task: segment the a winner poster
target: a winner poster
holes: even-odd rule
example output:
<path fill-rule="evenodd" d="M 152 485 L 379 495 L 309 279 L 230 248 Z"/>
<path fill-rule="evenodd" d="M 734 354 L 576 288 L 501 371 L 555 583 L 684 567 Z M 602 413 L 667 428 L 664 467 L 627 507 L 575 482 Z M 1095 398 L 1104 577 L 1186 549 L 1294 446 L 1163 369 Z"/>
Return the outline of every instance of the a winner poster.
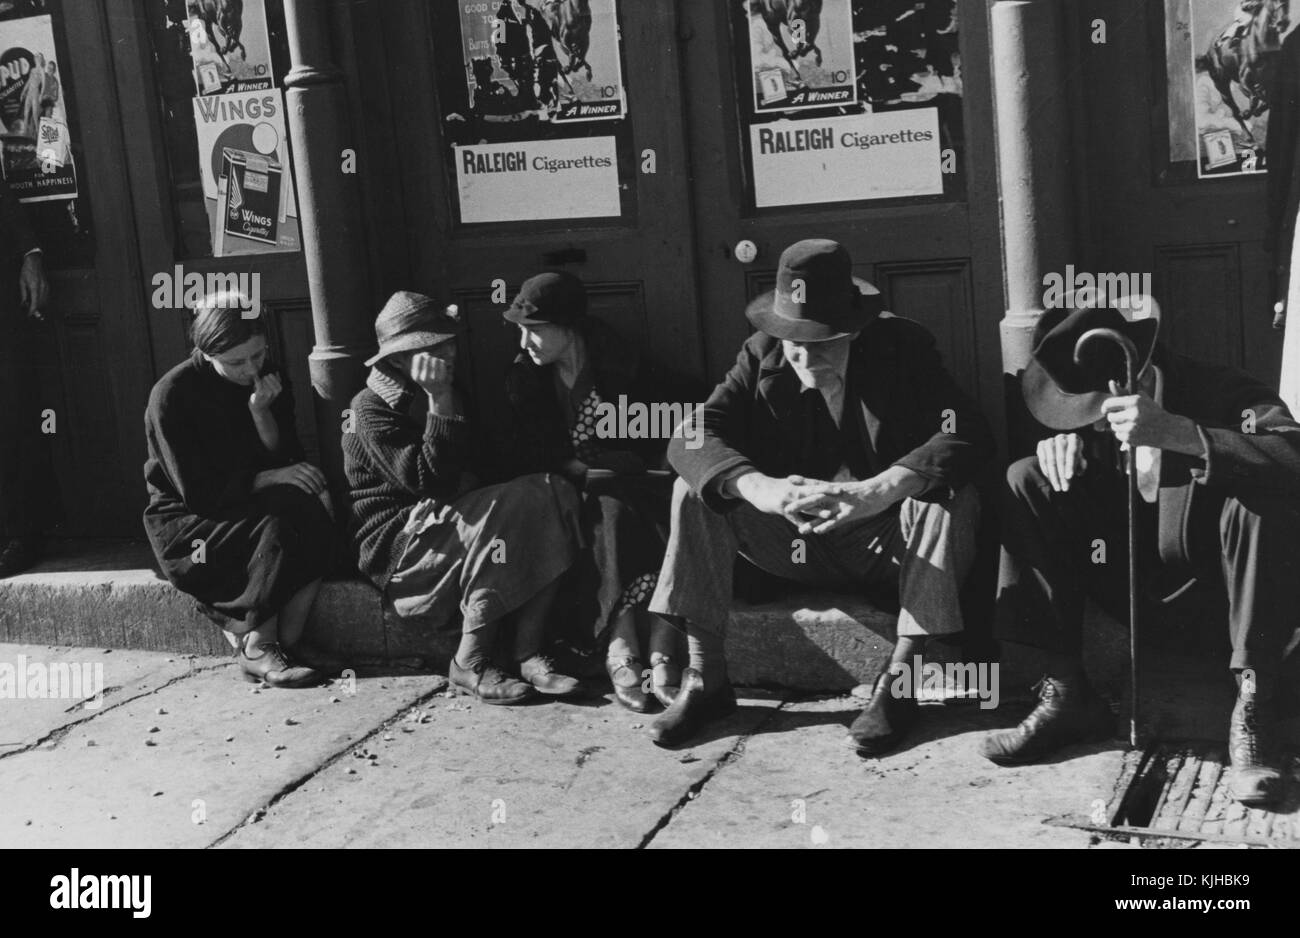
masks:
<path fill-rule="evenodd" d="M 771 2 L 764 0 L 731 0 L 744 4 L 748 17 L 751 64 L 756 113 L 770 113 L 855 104 L 858 98 L 851 0 L 825 0 L 819 3 Z"/>
<path fill-rule="evenodd" d="M 210 3 L 192 2 L 188 4 L 189 17 L 186 21 L 197 94 L 205 95 L 269 89 L 275 86 L 268 24 L 264 0 L 243 0 L 242 3 Z"/>
<path fill-rule="evenodd" d="M 51 17 L 42 15 L 0 22 L 0 122 L 3 126 L 0 166 L 10 189 L 20 201 L 31 202 L 76 198 L 77 182 L 71 144 L 64 89 L 65 76 L 56 55 Z"/>
<path fill-rule="evenodd" d="M 268 90 L 195 97 L 193 103 L 204 193 L 212 226 L 213 255 L 218 257 L 244 254 L 298 251 L 302 241 L 293 192 L 293 179 L 281 90 Z"/>
<path fill-rule="evenodd" d="M 519 121 L 530 117 L 560 123 L 621 119 L 627 115 L 627 100 L 623 83 L 620 41 L 615 0 L 486 0 L 460 3 L 461 35 L 471 102 L 476 115 L 489 122 Z"/>
<path fill-rule="evenodd" d="M 1211 178 L 1264 172 L 1269 116 L 1273 103 L 1268 99 L 1272 75 L 1283 40 L 1297 24 L 1287 0 L 1188 0 L 1185 31 L 1191 45 L 1184 63 L 1190 58 L 1194 135 L 1199 178 Z M 1171 138 L 1188 130 L 1171 121 Z"/>

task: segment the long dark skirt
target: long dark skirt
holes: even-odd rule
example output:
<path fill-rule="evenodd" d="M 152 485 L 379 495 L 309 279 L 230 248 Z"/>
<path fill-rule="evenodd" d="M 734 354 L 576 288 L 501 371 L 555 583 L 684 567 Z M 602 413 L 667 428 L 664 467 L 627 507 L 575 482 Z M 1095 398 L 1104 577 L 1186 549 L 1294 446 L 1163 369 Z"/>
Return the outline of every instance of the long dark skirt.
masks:
<path fill-rule="evenodd" d="M 214 621 L 237 620 L 259 625 L 275 616 L 296 593 L 330 572 L 337 560 L 341 540 L 331 517 L 320 500 L 295 486 L 281 485 L 255 495 L 254 508 L 243 518 L 219 521 L 185 513 L 146 515 L 146 530 L 163 573 L 175 587 L 197 599 Z"/>
<path fill-rule="evenodd" d="M 557 475 L 533 474 L 499 485 L 474 490 L 451 502 L 426 499 L 411 509 L 405 526 L 406 544 L 386 591 L 398 615 L 428 617 L 436 629 L 454 622 L 459 611 L 463 632 L 474 632 L 520 608 L 566 572 L 579 548 L 577 493 L 567 481 Z"/>
<path fill-rule="evenodd" d="M 629 587 L 647 575 L 654 576 L 660 571 L 667 543 L 673 479 L 664 474 L 591 479 L 582 497 L 581 521 L 584 540 L 588 545 L 565 578 L 557 608 L 564 614 L 556 619 L 558 637 L 580 649 L 593 649 L 611 624 Z"/>

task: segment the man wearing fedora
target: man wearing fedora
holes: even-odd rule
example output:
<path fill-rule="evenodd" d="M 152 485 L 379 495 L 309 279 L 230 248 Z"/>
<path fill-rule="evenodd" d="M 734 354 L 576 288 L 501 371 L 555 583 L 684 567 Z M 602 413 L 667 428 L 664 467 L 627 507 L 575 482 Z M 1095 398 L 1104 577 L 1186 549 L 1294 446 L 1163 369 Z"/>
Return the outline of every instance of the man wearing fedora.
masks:
<path fill-rule="evenodd" d="M 1037 455 L 1012 464 L 1007 475 L 998 609 L 1001 637 L 1043 650 L 1049 663 L 1037 706 L 1019 727 L 990 735 L 982 746 L 983 755 L 1001 765 L 1034 762 L 1071 743 L 1108 738 L 1114 730 L 1110 710 L 1089 685 L 1081 664 L 1082 625 L 1086 595 L 1127 620 L 1126 484 L 1119 447 L 1132 445 L 1140 495 L 1137 520 L 1140 582 L 1167 596 L 1194 577 L 1215 583 L 1227 596 L 1232 654 L 1229 665 L 1240 686 L 1229 729 L 1230 785 L 1235 798 L 1246 804 L 1267 804 L 1279 791 L 1282 783 L 1268 742 L 1272 697 L 1300 601 L 1300 429 L 1274 390 L 1240 370 L 1191 360 L 1158 344 L 1159 307 L 1150 296 L 1117 300 L 1114 308 L 1072 302 L 1047 312 L 1037 326 L 1033 358 L 1023 377 L 1023 393 L 1033 417 L 1059 434 L 1040 443 Z M 1138 352 L 1138 393 L 1118 395 L 1126 364 L 1119 346 L 1109 342 L 1089 343 L 1077 365 L 1074 348 L 1086 331 L 1113 328 L 1132 341 Z M 1099 542 L 1108 548 L 1107 563 L 1095 563 Z"/>
<path fill-rule="evenodd" d="M 650 611 L 685 622 L 690 658 L 676 699 L 650 730 L 654 742 L 669 746 L 690 738 L 703 723 L 735 708 L 723 650 L 737 551 L 766 573 L 822 588 L 860 589 L 879 584 L 897 585 L 901 605 L 894 661 L 877 679 L 870 703 L 850 728 L 850 739 L 863 754 L 880 754 L 897 745 L 914 721 L 918 710 L 914 693 L 893 693 L 895 666 L 911 662 L 929 636 L 961 632 L 960 587 L 974 556 L 979 503 L 971 480 L 995 453 L 991 431 L 976 406 L 945 371 L 931 335 L 917 323 L 883 314 L 879 291 L 854 279 L 849 253 L 833 240 L 806 240 L 789 247 L 781 257 L 776 288 L 751 304 L 746 315 L 758 331 L 744 345 L 733 368 L 700 411 L 701 445 L 691 450 L 681 438 L 670 441 L 669 460 L 681 476 L 674 490 L 669 544 Z"/>

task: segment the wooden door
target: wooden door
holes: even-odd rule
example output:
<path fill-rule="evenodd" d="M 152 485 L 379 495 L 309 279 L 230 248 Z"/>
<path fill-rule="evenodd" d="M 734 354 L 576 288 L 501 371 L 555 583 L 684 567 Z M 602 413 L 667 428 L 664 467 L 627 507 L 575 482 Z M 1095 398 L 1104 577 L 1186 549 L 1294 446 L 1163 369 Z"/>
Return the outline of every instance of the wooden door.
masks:
<path fill-rule="evenodd" d="M 153 378 L 148 322 L 138 281 L 139 265 L 134 249 L 134 225 L 127 171 L 129 161 L 121 130 L 123 104 L 117 92 L 110 50 L 108 21 L 103 4 L 40 0 L 6 5 L 8 16 L 49 15 L 53 22 L 58 63 L 76 170 L 78 198 L 29 204 L 46 256 L 51 284 L 50 319 L 37 353 L 43 393 L 57 417 L 52 445 L 65 521 L 54 533 L 71 536 L 119 536 L 140 533 L 140 514 L 145 502 L 142 475 L 145 448 L 142 417 Z"/>
<path fill-rule="evenodd" d="M 650 362 L 699 377 L 704 369 L 695 290 L 693 230 L 676 5 L 672 0 L 592 1 L 592 83 L 611 90 L 617 82 L 625 89 L 626 107 L 623 118 L 544 126 L 530 117 L 527 132 L 509 125 L 521 87 L 500 72 L 472 87 L 474 64 L 463 33 L 460 7 L 474 8 L 490 21 L 501 2 L 465 4 L 401 4 L 390 21 L 389 50 L 404 67 L 389 74 L 391 93 L 405 112 L 435 116 L 397 123 L 403 168 L 410 240 L 394 249 L 412 251 L 413 282 L 406 287 L 426 290 L 458 303 L 468 320 L 475 389 L 484 404 L 495 397 L 503 371 L 517 350 L 518 331 L 504 326 L 501 314 L 523 280 L 546 269 L 568 269 L 587 284 L 592 312 L 646 352 Z M 523 135 L 542 140 L 542 147 L 529 151 L 527 189 L 516 207 L 498 205 L 485 210 L 507 220 L 482 221 L 475 203 L 459 189 L 470 171 L 461 160 L 475 152 L 491 157 L 496 143 Z M 535 218 L 556 212 L 550 174 L 534 172 L 548 152 L 563 153 L 606 153 L 616 164 L 593 183 L 591 208 L 575 203 L 575 217 Z M 608 16 L 611 7 L 616 10 L 622 76 L 614 71 Z M 583 87 L 585 68 L 559 79 Z M 490 39 L 478 39 L 484 60 L 494 55 Z"/>
<path fill-rule="evenodd" d="M 722 375 L 750 330 L 743 312 L 748 300 L 773 286 L 779 257 L 785 246 L 807 237 L 840 240 L 852 254 L 857 274 L 878 286 L 893 313 L 920 321 L 935 334 L 946 363 L 964 387 L 981 398 L 989 417 L 1000 424 L 1002 393 L 997 323 L 1004 315 L 988 58 L 987 6 L 984 0 L 929 0 L 925 2 L 851 2 L 836 20 L 833 3 L 825 2 L 816 37 L 823 64 L 810 52 L 785 68 L 773 51 L 775 33 L 746 0 L 683 4 L 689 120 L 698 237 L 696 258 L 710 376 Z M 933 194 L 873 197 L 909 175 L 909 167 L 895 157 L 884 157 L 879 179 L 865 179 L 848 146 L 895 133 L 906 123 L 938 128 L 939 138 L 911 152 L 940 162 L 941 189 Z M 792 92 L 801 80 L 812 90 L 851 69 L 855 76 L 857 104 L 771 114 L 763 103 L 762 75 L 782 72 L 777 89 Z M 757 256 L 736 256 L 740 242 L 752 242 Z M 787 47 L 794 40 L 789 23 L 777 25 Z M 813 152 L 788 156 L 778 151 L 807 145 Z"/>
<path fill-rule="evenodd" d="M 1170 101 L 1206 93 L 1194 79 L 1192 56 L 1205 50 L 1192 48 L 1174 62 L 1166 59 L 1167 23 L 1174 33 L 1190 28 L 1188 0 L 1087 0 L 1077 6 L 1069 31 L 1079 63 L 1078 132 L 1086 194 L 1079 263 L 1094 272 L 1149 274 L 1164 313 L 1162 336 L 1173 348 L 1197 358 L 1243 367 L 1274 385 L 1280 372 L 1282 332 L 1273 330 L 1271 260 L 1263 249 L 1265 222 L 1265 177 L 1262 173 L 1199 179 L 1195 160 L 1179 158 L 1196 151 L 1197 140 L 1175 121 L 1171 132 Z M 1231 22 L 1235 4 L 1224 19 L 1223 26 Z"/>

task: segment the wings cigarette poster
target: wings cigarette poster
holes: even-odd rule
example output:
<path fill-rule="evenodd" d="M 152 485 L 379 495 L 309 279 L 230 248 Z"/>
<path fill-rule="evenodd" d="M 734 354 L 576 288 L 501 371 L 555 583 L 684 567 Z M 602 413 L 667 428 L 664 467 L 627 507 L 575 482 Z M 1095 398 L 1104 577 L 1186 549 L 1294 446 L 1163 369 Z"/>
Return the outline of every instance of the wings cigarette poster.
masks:
<path fill-rule="evenodd" d="M 475 114 L 491 122 L 509 122 L 531 118 L 559 123 L 622 119 L 627 113 L 615 0 L 460 0 L 460 18 L 463 49 L 470 95 Z"/>
<path fill-rule="evenodd" d="M 621 210 L 615 137 L 584 137 L 569 139 L 500 144 L 453 146 L 462 222 L 467 223 L 607 217 L 619 217 Z"/>
<path fill-rule="evenodd" d="M 281 90 L 269 90 L 195 97 L 193 103 L 204 195 L 208 206 L 214 256 L 297 251 L 301 246 L 301 236 L 293 190 L 293 179 Z"/>
<path fill-rule="evenodd" d="M 776 121 L 750 126 L 756 203 L 757 208 L 943 194 L 943 179 L 937 108 L 920 109 L 810 120 Z"/>
<path fill-rule="evenodd" d="M 858 98 L 851 0 L 737 0 L 746 6 L 748 13 L 750 56 L 756 113 L 770 113 L 856 104 Z"/>
<path fill-rule="evenodd" d="M 69 129 L 64 88 L 65 76 L 56 54 L 51 16 L 43 15 L 0 22 L 0 121 L 3 125 L 3 135 L 0 139 L 0 165 L 9 188 L 21 202 L 34 202 L 77 198 L 77 181 Z"/>
<path fill-rule="evenodd" d="M 205 95 L 268 89 L 275 86 L 269 31 L 264 0 L 188 0 L 186 23 L 197 94 Z"/>

